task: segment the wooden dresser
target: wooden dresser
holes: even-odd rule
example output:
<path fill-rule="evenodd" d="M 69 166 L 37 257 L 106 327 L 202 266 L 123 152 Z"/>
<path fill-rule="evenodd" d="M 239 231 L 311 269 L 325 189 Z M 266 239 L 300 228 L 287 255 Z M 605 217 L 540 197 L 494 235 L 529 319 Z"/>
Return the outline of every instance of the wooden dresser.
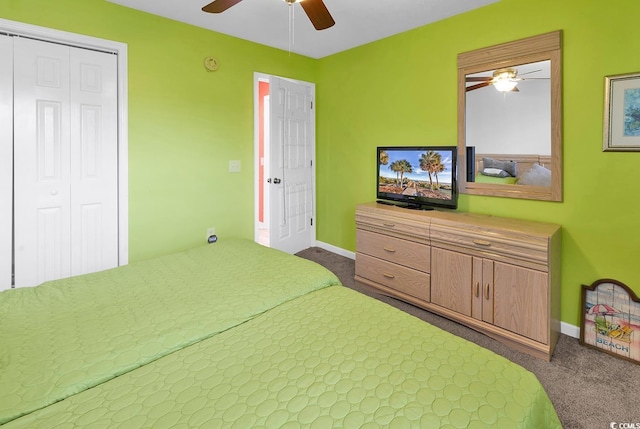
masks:
<path fill-rule="evenodd" d="M 468 326 L 519 350 L 550 361 L 560 330 L 560 261 L 561 229 L 559 225 L 452 211 L 430 211 L 412 210 L 373 202 L 359 205 L 356 210 L 356 281 L 375 288 L 383 294 L 395 297 Z"/>

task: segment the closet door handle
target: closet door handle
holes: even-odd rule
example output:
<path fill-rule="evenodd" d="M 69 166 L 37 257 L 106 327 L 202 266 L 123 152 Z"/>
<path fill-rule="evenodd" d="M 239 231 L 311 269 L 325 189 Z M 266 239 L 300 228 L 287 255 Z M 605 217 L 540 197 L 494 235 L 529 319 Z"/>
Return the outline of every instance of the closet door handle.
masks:
<path fill-rule="evenodd" d="M 490 285 L 488 282 L 485 287 L 485 297 L 488 301 L 490 298 Z"/>
<path fill-rule="evenodd" d="M 475 296 L 478 297 L 480 296 L 480 286 L 479 282 L 480 281 L 476 282 L 475 287 Z"/>
<path fill-rule="evenodd" d="M 384 250 L 390 253 L 395 253 L 396 251 L 395 249 L 388 247 L 384 246 L 386 247 L 383 247 Z"/>
<path fill-rule="evenodd" d="M 383 276 L 390 279 L 394 279 L 396 277 L 392 274 L 388 273 L 384 272 L 386 273 L 383 273 Z"/>

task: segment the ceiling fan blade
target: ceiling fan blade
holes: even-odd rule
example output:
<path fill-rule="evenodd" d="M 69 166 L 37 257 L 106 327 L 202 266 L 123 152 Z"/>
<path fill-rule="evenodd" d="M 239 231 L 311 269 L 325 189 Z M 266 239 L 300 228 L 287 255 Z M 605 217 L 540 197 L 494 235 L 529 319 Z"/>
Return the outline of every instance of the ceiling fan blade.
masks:
<path fill-rule="evenodd" d="M 202 11 L 210 13 L 219 13 L 223 12 L 241 1 L 242 0 L 216 0 L 202 7 Z"/>
<path fill-rule="evenodd" d="M 322 0 L 303 0 L 299 3 L 316 29 L 319 30 L 327 29 L 335 24 L 335 22 Z"/>
<path fill-rule="evenodd" d="M 465 78 L 467 82 L 482 82 L 491 81 L 492 79 L 493 78 L 488 76 L 486 77 L 477 77 L 469 76 Z"/>
<path fill-rule="evenodd" d="M 537 69 L 539 70 L 535 70 L 523 73 L 519 73 L 519 76 L 521 76 L 529 74 L 539 72 L 543 70 L 541 69 Z"/>
<path fill-rule="evenodd" d="M 484 82 L 469 86 L 470 87 L 466 87 L 466 92 L 481 88 L 488 86 L 492 84 L 493 83 L 489 81 L 485 81 L 487 82 Z"/>

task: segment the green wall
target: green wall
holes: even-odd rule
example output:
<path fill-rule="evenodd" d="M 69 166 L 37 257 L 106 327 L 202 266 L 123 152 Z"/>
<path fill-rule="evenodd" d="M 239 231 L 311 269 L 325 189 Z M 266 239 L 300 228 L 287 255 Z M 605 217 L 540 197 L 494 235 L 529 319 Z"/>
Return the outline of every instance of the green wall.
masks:
<path fill-rule="evenodd" d="M 562 321 L 578 326 L 581 284 L 589 284 L 600 278 L 614 278 L 623 282 L 640 294 L 640 270 L 637 265 L 640 252 L 640 153 L 602 153 L 602 133 L 605 76 L 640 71 L 638 56 L 640 45 L 637 17 L 640 13 L 640 3 L 633 0 L 606 2 L 575 0 L 555 1 L 502 0 L 498 3 L 320 60 L 318 68 L 318 173 L 318 239 L 349 250 L 355 250 L 354 212 L 356 203 L 375 200 L 375 146 L 424 144 L 455 145 L 457 140 L 456 57 L 458 53 L 556 30 L 563 30 L 564 201 L 560 203 L 461 195 L 459 210 L 557 223 L 563 225 L 562 280 Z"/>
<path fill-rule="evenodd" d="M 205 243 L 207 227 L 215 227 L 219 236 L 254 238 L 253 161 L 253 93 L 254 71 L 312 82 L 316 80 L 316 60 L 216 33 L 124 7 L 102 0 L 0 0 L 0 17 L 6 19 L 122 42 L 128 45 L 129 177 L 129 237 L 130 261 L 140 260 Z M 220 64 L 218 71 L 211 73 L 204 70 L 203 61 L 206 56 L 215 56 Z M 228 173 L 228 160 L 241 160 L 242 173 Z"/>
<path fill-rule="evenodd" d="M 0 0 L 0 17 L 126 43 L 129 50 L 129 118 L 130 260 L 134 261 L 200 244 L 208 226 L 215 226 L 220 235 L 253 238 L 253 72 L 268 73 L 317 83 L 317 239 L 344 249 L 355 251 L 354 205 L 375 199 L 375 146 L 386 144 L 456 144 L 456 55 L 461 52 L 560 29 L 564 36 L 563 57 L 564 201 L 557 203 L 462 195 L 459 210 L 559 223 L 563 225 L 562 288 L 562 321 L 578 326 L 580 287 L 602 277 L 619 279 L 640 294 L 640 270 L 635 266 L 640 247 L 638 184 L 640 180 L 640 153 L 602 153 L 604 76 L 640 71 L 637 53 L 640 49 L 636 17 L 640 15 L 640 4 L 634 0 L 615 0 L 603 3 L 592 0 L 507 0 L 374 43 L 318 60 L 310 59 L 143 13 L 101 0 Z M 208 55 L 216 56 L 221 63 L 219 71 L 207 74 L 201 62 Z M 228 173 L 228 160 L 240 159 L 243 165 L 241 174 Z"/>

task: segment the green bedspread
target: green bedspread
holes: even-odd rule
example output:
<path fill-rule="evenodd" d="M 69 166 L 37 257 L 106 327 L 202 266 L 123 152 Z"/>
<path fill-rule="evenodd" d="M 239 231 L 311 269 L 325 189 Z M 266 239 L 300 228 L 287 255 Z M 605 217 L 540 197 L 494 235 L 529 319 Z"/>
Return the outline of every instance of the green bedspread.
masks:
<path fill-rule="evenodd" d="M 554 409 L 541 385 L 533 374 L 492 352 L 452 335 L 391 307 L 341 286 L 334 286 L 315 291 L 282 304 L 243 324 L 163 357 L 142 367 L 7 424 L 7 429 L 64 427 L 109 428 L 184 428 L 188 427 L 233 428 L 341 427 L 350 428 L 557 428 L 561 427 Z"/>
<path fill-rule="evenodd" d="M 218 243 L 102 272 L 51 282 L 32 288 L 23 288 L 0 292 L 0 424 L 51 404 L 151 362 L 161 357 L 241 324 L 282 303 L 320 288 L 340 283 L 334 275 L 318 264 L 258 245 L 250 241 L 223 241 Z"/>

